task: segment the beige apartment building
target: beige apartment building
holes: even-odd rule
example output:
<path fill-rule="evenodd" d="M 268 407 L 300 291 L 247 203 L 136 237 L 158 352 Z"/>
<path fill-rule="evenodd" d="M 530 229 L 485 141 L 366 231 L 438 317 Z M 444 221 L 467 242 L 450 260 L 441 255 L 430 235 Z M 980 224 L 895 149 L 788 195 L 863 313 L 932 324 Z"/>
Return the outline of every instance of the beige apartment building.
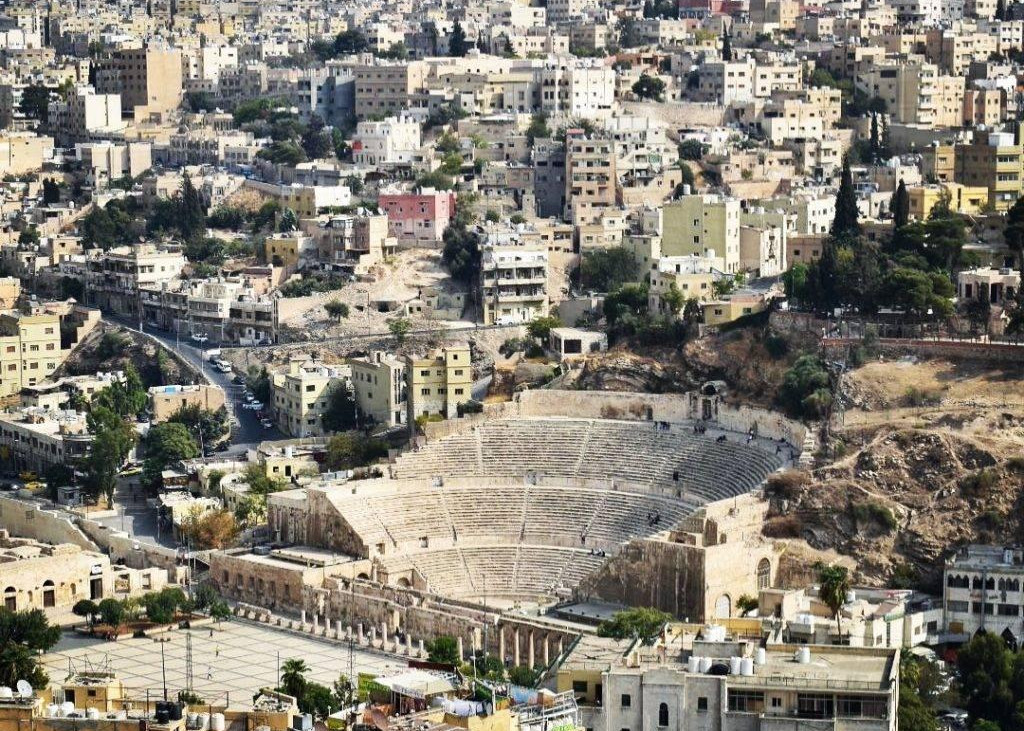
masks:
<path fill-rule="evenodd" d="M 322 436 L 326 433 L 321 419 L 329 407 L 331 391 L 349 379 L 350 369 L 326 365 L 320 362 L 295 360 L 290 363 L 288 372 L 272 374 L 272 405 L 277 425 L 283 432 L 298 438 Z"/>
<path fill-rule="evenodd" d="M 182 99 L 183 85 L 181 52 L 177 49 L 149 47 L 138 49 L 118 49 L 96 62 L 96 90 L 101 94 L 120 94 L 123 112 L 138 121 L 160 116 L 179 107 Z"/>
<path fill-rule="evenodd" d="M 193 385 L 179 385 L 157 386 L 149 388 L 149 395 L 153 423 L 160 423 L 168 420 L 183 407 L 192 407 L 196 406 L 214 413 L 225 405 L 225 393 L 220 387 L 200 384 Z"/>
<path fill-rule="evenodd" d="M 526 323 L 548 314 L 547 274 L 548 252 L 543 248 L 534 249 L 521 246 L 489 246 L 484 249 L 481 262 L 481 300 L 484 325 Z"/>
<path fill-rule="evenodd" d="M 616 186 L 617 182 L 616 163 L 617 158 L 614 140 L 597 136 L 587 137 L 582 130 L 570 130 L 567 136 L 566 159 L 566 218 L 576 226 L 599 222 L 603 210 L 616 206 Z"/>
<path fill-rule="evenodd" d="M 723 260 L 724 272 L 732 274 L 740 270 L 740 200 L 713 195 L 686 195 L 663 206 L 662 223 L 663 229 L 662 252 L 663 256 L 715 256 Z"/>
<path fill-rule="evenodd" d="M 993 132 L 986 135 L 982 133 L 976 134 L 974 143 L 967 145 L 958 145 L 956 149 L 956 181 L 964 185 L 988 188 L 989 202 L 997 211 L 1006 211 L 1024 192 L 1022 185 L 1024 177 L 1024 146 L 1013 132 Z"/>
<path fill-rule="evenodd" d="M 28 407 L 5 413 L 0 413 L 0 451 L 4 456 L 4 462 L 11 468 L 17 471 L 28 470 L 43 474 L 46 469 L 54 465 L 74 466 L 87 455 L 93 438 L 87 427 L 86 414 L 73 411 L 54 410 L 36 407 Z"/>
<path fill-rule="evenodd" d="M 869 69 L 858 77 L 858 86 L 870 96 L 877 96 L 885 101 L 892 121 L 902 124 L 910 124 L 943 128 L 960 126 L 962 120 L 965 79 L 961 76 L 940 75 L 937 64 L 922 62 L 897 62 L 882 64 Z"/>
<path fill-rule="evenodd" d="M 406 396 L 405 363 L 400 359 L 382 351 L 373 351 L 364 357 L 349 360 L 352 387 L 357 407 L 363 418 L 387 426 L 395 426 L 405 423 L 408 407 Z"/>
<path fill-rule="evenodd" d="M 132 246 L 117 247 L 104 251 L 93 249 L 83 256 L 70 258 L 60 264 L 60 273 L 83 281 L 87 303 L 105 310 L 112 310 L 127 316 L 134 316 L 140 313 L 140 288 L 156 288 L 179 277 L 185 265 L 185 259 L 181 250 L 176 248 L 162 248 L 152 244 L 139 244 Z"/>
<path fill-rule="evenodd" d="M 54 142 L 53 138 L 29 133 L 6 132 L 0 135 L 0 176 L 13 175 L 19 175 L 39 170 L 42 166 L 44 160 L 49 158 L 52 153 Z"/>
<path fill-rule="evenodd" d="M 413 423 L 417 417 L 439 415 L 445 418 L 456 418 L 458 404 L 472 399 L 472 368 L 469 344 L 456 344 L 436 350 L 425 356 L 405 356 L 409 412 L 408 423 Z"/>
<path fill-rule="evenodd" d="M 14 310 L 0 313 L 0 399 L 17 396 L 23 386 L 35 385 L 49 377 L 63 361 L 69 351 L 61 350 L 61 318 L 58 314 L 40 309 L 29 313 Z"/>
<path fill-rule="evenodd" d="M 420 61 L 411 61 L 406 63 L 379 63 L 359 65 L 353 68 L 353 74 L 355 78 L 355 115 L 361 119 L 374 115 L 393 115 L 409 107 L 413 99 L 418 96 L 423 89 L 428 72 L 427 63 Z"/>

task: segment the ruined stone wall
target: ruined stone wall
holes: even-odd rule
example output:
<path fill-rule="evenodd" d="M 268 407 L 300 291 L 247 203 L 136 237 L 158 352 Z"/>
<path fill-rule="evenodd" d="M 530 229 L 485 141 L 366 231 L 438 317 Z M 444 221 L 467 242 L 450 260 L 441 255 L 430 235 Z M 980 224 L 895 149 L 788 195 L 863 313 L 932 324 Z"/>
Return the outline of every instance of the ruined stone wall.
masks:
<path fill-rule="evenodd" d="M 957 360 L 981 360 L 998 362 L 1017 363 L 1024 362 L 1024 345 L 965 341 L 923 340 L 888 338 L 880 338 L 875 346 L 880 353 L 889 358 L 896 358 L 911 354 L 927 357 Z M 859 339 L 829 338 L 821 341 L 825 352 L 833 356 L 837 354 L 846 354 L 850 347 L 862 344 Z"/>
<path fill-rule="evenodd" d="M 625 605 L 655 607 L 678 618 L 699 621 L 703 621 L 705 574 L 703 548 L 655 539 L 639 539 L 629 542 L 618 555 L 607 562 L 596 572 L 582 581 L 576 593 L 583 598 L 596 598 Z"/>
<path fill-rule="evenodd" d="M 28 538 L 51 544 L 72 543 L 90 551 L 100 551 L 99 547 L 75 525 L 71 516 L 64 512 L 44 509 L 40 505 L 9 497 L 0 497 L 0 527 L 5 528 L 12 536 Z"/>

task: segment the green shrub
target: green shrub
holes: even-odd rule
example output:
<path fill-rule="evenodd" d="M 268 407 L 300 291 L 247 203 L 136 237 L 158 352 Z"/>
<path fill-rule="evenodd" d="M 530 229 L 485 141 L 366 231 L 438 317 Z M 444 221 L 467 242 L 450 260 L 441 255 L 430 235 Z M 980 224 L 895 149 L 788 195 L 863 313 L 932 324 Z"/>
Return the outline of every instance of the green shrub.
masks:
<path fill-rule="evenodd" d="M 976 497 L 986 494 L 996 485 L 998 477 L 997 473 L 991 469 L 985 468 L 973 473 L 967 475 L 961 480 L 960 487 L 962 493 L 967 496 Z"/>
<path fill-rule="evenodd" d="M 886 506 L 876 502 L 869 501 L 857 504 L 852 506 L 851 512 L 855 520 L 859 523 L 875 523 L 883 527 L 889 532 L 894 531 L 898 525 L 896 518 L 890 509 Z"/>
<path fill-rule="evenodd" d="M 936 406 L 941 402 L 941 395 L 936 391 L 909 386 L 904 395 L 904 405 L 910 407 Z"/>

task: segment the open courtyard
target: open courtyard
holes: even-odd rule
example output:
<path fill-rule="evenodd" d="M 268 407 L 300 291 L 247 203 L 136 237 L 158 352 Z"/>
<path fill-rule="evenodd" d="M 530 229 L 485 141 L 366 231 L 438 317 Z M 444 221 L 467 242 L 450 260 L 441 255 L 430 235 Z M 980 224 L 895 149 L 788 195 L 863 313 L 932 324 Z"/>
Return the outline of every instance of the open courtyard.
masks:
<path fill-rule="evenodd" d="M 219 627 L 177 630 L 155 638 L 132 638 L 112 642 L 66 633 L 53 651 L 43 658 L 52 682 L 59 683 L 69 672 L 113 671 L 125 684 L 131 697 L 143 700 L 147 693 L 154 698 L 163 694 L 161 645 L 163 649 L 168 697 L 172 698 L 186 685 L 187 635 L 192 634 L 192 689 L 207 703 L 223 701 L 248 703 L 259 688 L 275 686 L 279 664 L 293 658 L 303 659 L 310 668 L 307 679 L 329 686 L 342 674 L 348 675 L 350 670 L 350 649 L 346 643 L 320 639 L 244 621 L 229 621 Z M 406 667 L 403 659 L 354 647 L 351 654 L 351 669 L 354 674 Z"/>

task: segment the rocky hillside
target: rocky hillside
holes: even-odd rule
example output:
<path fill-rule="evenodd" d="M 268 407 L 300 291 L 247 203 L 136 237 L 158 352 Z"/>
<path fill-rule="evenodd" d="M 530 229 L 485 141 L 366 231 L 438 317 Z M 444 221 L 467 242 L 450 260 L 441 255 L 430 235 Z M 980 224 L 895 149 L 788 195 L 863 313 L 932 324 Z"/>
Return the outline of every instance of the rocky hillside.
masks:
<path fill-rule="evenodd" d="M 776 537 L 799 539 L 802 557 L 814 557 L 812 549 L 837 552 L 854 559 L 858 582 L 870 585 L 919 585 L 937 589 L 944 558 L 958 546 L 971 542 L 1020 543 L 1024 538 L 1024 399 L 1020 381 L 982 364 L 909 362 L 867 365 L 843 383 L 847 425 L 836 430 L 832 444 L 836 457 L 811 472 L 784 475 L 772 481 L 773 511 L 765 532 Z"/>
<path fill-rule="evenodd" d="M 102 323 L 76 348 L 54 376 L 92 374 L 101 371 L 123 370 L 129 362 L 133 364 L 146 386 L 177 384 L 186 384 L 194 382 L 194 375 L 190 370 L 183 368 L 173 355 L 164 350 L 163 355 L 158 357 L 157 347 L 153 342 L 119 326 Z"/>

